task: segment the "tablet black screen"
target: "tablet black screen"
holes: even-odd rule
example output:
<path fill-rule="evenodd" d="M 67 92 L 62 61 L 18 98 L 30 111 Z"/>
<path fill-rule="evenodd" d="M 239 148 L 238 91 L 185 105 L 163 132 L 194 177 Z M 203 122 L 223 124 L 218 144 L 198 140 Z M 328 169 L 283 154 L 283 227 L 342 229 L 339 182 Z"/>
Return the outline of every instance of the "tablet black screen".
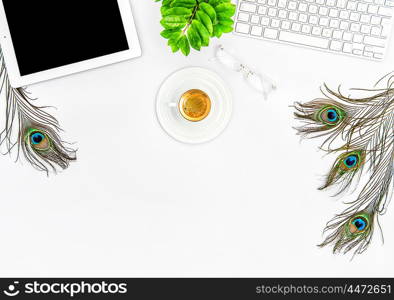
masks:
<path fill-rule="evenodd" d="M 21 75 L 26 75 L 114 53 L 130 49 L 129 48 L 117 0 L 31 0 L 3 0 L 4 5 L 19 68 Z"/>

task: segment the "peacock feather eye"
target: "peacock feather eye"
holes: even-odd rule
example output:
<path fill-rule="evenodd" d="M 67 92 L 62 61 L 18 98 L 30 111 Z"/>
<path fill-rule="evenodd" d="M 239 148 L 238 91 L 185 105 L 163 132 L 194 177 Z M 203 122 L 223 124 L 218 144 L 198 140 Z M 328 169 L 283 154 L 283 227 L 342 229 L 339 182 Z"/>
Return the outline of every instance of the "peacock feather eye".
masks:
<path fill-rule="evenodd" d="M 334 126 L 338 124 L 343 120 L 346 115 L 345 111 L 342 109 L 338 107 L 334 106 L 326 106 L 324 107 L 318 111 L 317 116 L 318 121 L 319 121 L 324 124 L 330 126 Z"/>
<path fill-rule="evenodd" d="M 43 133 L 39 131 L 32 131 L 30 134 L 30 143 L 32 147 L 36 150 L 42 151 L 46 150 L 50 147 L 50 143 L 48 137 Z"/>
<path fill-rule="evenodd" d="M 357 165 L 357 163 L 358 159 L 356 155 L 350 155 L 344 160 L 344 164 L 349 168 L 352 168 Z"/>
<path fill-rule="evenodd" d="M 349 230 L 351 234 L 359 234 L 365 232 L 369 227 L 369 222 L 367 216 L 363 215 L 359 215 L 354 217 L 350 220 L 349 226 Z"/>
<path fill-rule="evenodd" d="M 344 154 L 341 160 L 340 161 L 340 168 L 344 171 L 349 171 L 358 169 L 364 162 L 365 160 L 365 155 L 364 151 L 360 150 L 356 150 L 349 153 Z"/>

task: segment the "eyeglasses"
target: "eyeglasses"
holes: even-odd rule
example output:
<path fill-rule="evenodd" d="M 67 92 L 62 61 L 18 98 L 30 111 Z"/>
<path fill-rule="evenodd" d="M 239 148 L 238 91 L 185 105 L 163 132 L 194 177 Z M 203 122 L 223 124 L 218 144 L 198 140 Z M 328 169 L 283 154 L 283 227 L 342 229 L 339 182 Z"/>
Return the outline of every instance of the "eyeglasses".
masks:
<path fill-rule="evenodd" d="M 222 45 L 219 45 L 216 51 L 215 59 L 228 68 L 234 71 L 242 73 L 247 83 L 253 88 L 263 94 L 265 100 L 267 100 L 268 96 L 272 91 L 276 90 L 276 85 L 272 79 L 268 76 L 264 74 L 254 72 L 248 67 L 243 64 L 227 51 L 226 51 Z"/>

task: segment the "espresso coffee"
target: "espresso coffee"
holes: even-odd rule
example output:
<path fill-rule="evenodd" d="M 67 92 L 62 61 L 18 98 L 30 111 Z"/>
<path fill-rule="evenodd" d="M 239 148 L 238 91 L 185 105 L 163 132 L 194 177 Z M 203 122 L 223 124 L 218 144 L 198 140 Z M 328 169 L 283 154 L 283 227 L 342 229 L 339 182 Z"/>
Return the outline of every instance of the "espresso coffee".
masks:
<path fill-rule="evenodd" d="M 202 121 L 204 119 L 208 116 L 211 110 L 211 102 L 210 98 L 204 91 L 197 89 L 191 89 L 183 94 L 180 99 L 179 104 L 179 110 L 181 114 L 186 120 L 194 122 Z"/>

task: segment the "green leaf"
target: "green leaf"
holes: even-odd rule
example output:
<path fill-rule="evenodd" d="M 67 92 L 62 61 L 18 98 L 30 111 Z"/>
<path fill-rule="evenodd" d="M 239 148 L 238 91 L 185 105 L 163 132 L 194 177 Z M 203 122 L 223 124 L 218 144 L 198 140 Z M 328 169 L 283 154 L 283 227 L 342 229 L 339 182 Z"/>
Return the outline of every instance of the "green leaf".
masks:
<path fill-rule="evenodd" d="M 217 18 L 215 9 L 209 4 L 204 2 L 200 4 L 200 6 L 201 10 L 207 14 L 210 18 L 213 24 L 216 24 L 217 22 Z"/>
<path fill-rule="evenodd" d="M 231 17 L 234 16 L 236 10 L 236 6 L 234 4 L 228 3 L 222 3 L 215 7 L 216 13 L 219 14 L 223 15 L 227 17 Z"/>
<path fill-rule="evenodd" d="M 175 8 L 170 8 L 166 10 L 163 14 L 163 16 L 170 16 L 168 15 L 181 16 L 187 17 L 191 16 L 192 12 L 192 10 L 188 8 L 180 7 L 173 7 Z"/>
<path fill-rule="evenodd" d="M 214 26 L 213 36 L 217 36 L 215 37 L 220 38 L 223 33 L 223 32 L 220 27 L 219 24 Z"/>
<path fill-rule="evenodd" d="M 165 6 L 163 5 L 160 10 L 161 11 L 161 15 L 164 16 L 167 10 L 171 8 L 169 6 Z"/>
<path fill-rule="evenodd" d="M 169 43 L 171 41 L 175 41 L 177 43 L 179 40 L 183 35 L 182 31 L 180 31 L 172 33 L 169 39 Z"/>
<path fill-rule="evenodd" d="M 186 56 L 188 56 L 190 53 L 190 45 L 188 39 L 184 34 L 179 40 L 178 42 L 178 46 L 183 54 Z"/>
<path fill-rule="evenodd" d="M 179 7 L 190 8 L 194 8 L 197 4 L 196 0 L 175 0 L 171 3 L 171 7 Z"/>
<path fill-rule="evenodd" d="M 179 29 L 166 29 L 164 30 L 160 33 L 163 38 L 169 39 L 173 33 L 180 32 L 182 31 Z"/>
<path fill-rule="evenodd" d="M 232 26 L 222 25 L 223 24 L 218 24 L 217 26 L 223 34 L 224 33 L 229 33 L 233 31 L 233 27 Z"/>
<path fill-rule="evenodd" d="M 193 20 L 192 25 L 195 28 L 199 35 L 201 40 L 201 45 L 204 46 L 209 46 L 210 36 L 210 34 L 206 28 L 201 22 L 197 20 Z"/>
<path fill-rule="evenodd" d="M 219 15 L 219 24 L 227 26 L 231 26 L 235 23 L 234 22 L 231 18 L 225 17 L 220 17 Z"/>
<path fill-rule="evenodd" d="M 178 29 L 182 28 L 186 25 L 187 21 L 183 16 L 165 16 L 160 22 L 165 29 Z"/>
<path fill-rule="evenodd" d="M 209 0 L 209 4 L 214 7 L 215 7 L 220 4 L 221 4 L 221 1 L 219 0 Z"/>
<path fill-rule="evenodd" d="M 190 42 L 191 47 L 198 51 L 200 51 L 202 43 L 201 44 L 201 39 L 197 30 L 193 24 L 193 22 L 187 33 L 187 36 Z"/>
<path fill-rule="evenodd" d="M 173 40 L 169 40 L 168 44 L 171 48 L 173 53 L 177 52 L 179 49 L 179 47 L 177 41 Z"/>
<path fill-rule="evenodd" d="M 168 44 L 171 48 L 173 52 L 177 52 L 179 49 L 178 43 L 180 39 L 183 35 L 181 31 L 176 32 L 172 33 L 170 39 L 168 40 Z"/>
<path fill-rule="evenodd" d="M 208 31 L 211 36 L 213 32 L 213 26 L 212 22 L 210 18 L 206 13 L 201 10 L 198 10 L 196 14 L 197 20 L 198 20 L 205 26 Z"/>

